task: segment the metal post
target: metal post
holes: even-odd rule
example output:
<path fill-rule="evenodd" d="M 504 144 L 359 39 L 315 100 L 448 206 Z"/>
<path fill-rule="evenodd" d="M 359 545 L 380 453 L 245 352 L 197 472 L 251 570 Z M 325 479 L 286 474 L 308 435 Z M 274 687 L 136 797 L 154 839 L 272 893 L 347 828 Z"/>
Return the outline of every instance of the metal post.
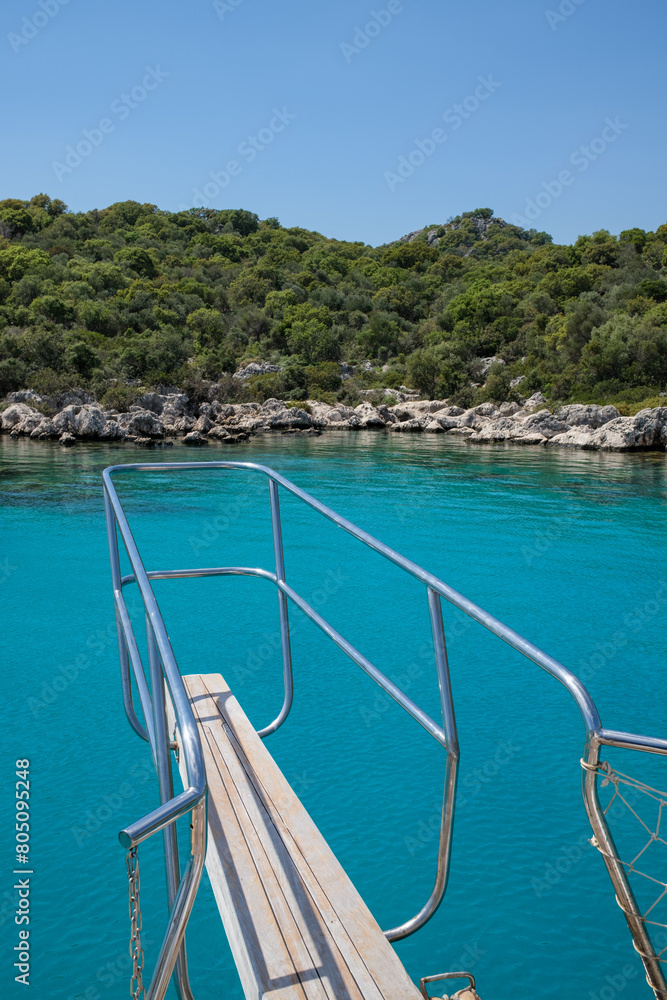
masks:
<path fill-rule="evenodd" d="M 600 760 L 600 743 L 594 738 L 588 741 L 586 765 L 582 779 L 584 800 L 590 823 L 615 891 L 617 903 L 624 913 L 636 950 L 640 956 L 645 969 L 647 982 L 654 992 L 657 1000 L 667 1000 L 667 987 L 660 962 L 657 956 L 627 876 L 619 857 L 615 843 L 599 801 L 597 781 L 597 770 Z"/>
<path fill-rule="evenodd" d="M 123 701 L 126 714 L 132 728 L 142 739 L 149 741 L 148 734 L 137 718 L 133 704 L 128 649 L 117 601 L 115 595 L 121 593 L 122 586 L 120 568 L 119 550 L 115 516 L 106 489 L 104 495 L 105 510 L 114 596 L 114 604 L 121 675 Z"/>
<path fill-rule="evenodd" d="M 287 599 L 284 593 L 278 588 L 279 609 L 284 685 L 284 701 L 281 711 L 276 719 L 268 726 L 258 731 L 258 735 L 263 738 L 276 731 L 283 723 L 289 714 L 293 701 L 293 676 Z M 277 582 L 285 582 L 285 568 L 279 503 L 278 487 L 274 479 L 269 479 L 269 487 L 273 540 L 276 569 Z"/>
<path fill-rule="evenodd" d="M 160 659 L 150 621 L 146 614 L 146 630 L 149 658 L 155 741 L 153 749 L 155 764 L 159 782 L 161 805 L 169 802 L 174 796 L 170 751 L 170 742 L 167 726 L 165 687 Z M 174 821 L 163 829 L 168 902 L 170 912 L 173 908 L 180 882 L 180 868 L 178 850 L 176 823 Z M 184 936 L 176 966 L 176 981 L 178 993 L 182 1000 L 193 1000 L 188 974 L 185 941 Z"/>
<path fill-rule="evenodd" d="M 432 917 L 439 907 L 444 896 L 449 876 L 459 754 L 459 749 L 440 598 L 434 590 L 428 587 L 428 600 L 434 649 L 440 694 L 443 723 L 446 745 L 446 764 L 435 884 L 431 895 L 422 909 L 411 919 L 399 926 L 384 932 L 389 941 L 401 940 L 419 929 Z"/>
<path fill-rule="evenodd" d="M 200 801 L 192 811 L 191 857 L 186 869 L 172 910 L 163 945 L 158 958 L 151 983 L 146 996 L 146 1000 L 163 1000 L 184 938 L 185 930 L 196 895 L 204 864 L 206 844 L 206 810 L 204 801 Z"/>

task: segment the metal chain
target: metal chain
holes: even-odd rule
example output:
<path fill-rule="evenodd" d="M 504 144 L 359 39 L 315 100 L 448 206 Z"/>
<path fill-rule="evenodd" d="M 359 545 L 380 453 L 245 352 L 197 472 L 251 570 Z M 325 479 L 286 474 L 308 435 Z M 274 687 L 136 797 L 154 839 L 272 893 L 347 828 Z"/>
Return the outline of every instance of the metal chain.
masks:
<path fill-rule="evenodd" d="M 144 954 L 141 945 L 142 915 L 140 905 L 140 875 L 137 848 L 135 847 L 128 851 L 126 859 L 128 878 L 129 902 L 129 913 L 131 925 L 131 933 L 129 950 L 132 961 L 132 975 L 130 985 L 130 992 L 134 1000 L 145 998 L 145 989 L 143 983 Z"/>

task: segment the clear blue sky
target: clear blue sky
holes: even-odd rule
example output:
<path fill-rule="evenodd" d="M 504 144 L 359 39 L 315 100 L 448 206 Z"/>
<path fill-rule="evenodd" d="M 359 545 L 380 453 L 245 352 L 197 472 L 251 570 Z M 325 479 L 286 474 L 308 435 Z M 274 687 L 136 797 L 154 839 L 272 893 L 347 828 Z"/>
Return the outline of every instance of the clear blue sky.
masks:
<path fill-rule="evenodd" d="M 654 228 L 667 221 L 664 56 L 667 10 L 664 0 L 630 4 L 623 0 L 477 0 L 334 0 L 132 0 L 19 0 L 1 7 L 3 132 L 1 197 L 27 197 L 44 190 L 76 211 L 131 198 L 171 210 L 203 202 L 215 208 L 241 207 L 331 236 L 378 244 L 467 210 L 487 206 L 506 219 L 524 215 L 528 198 L 535 204 L 533 225 L 565 243 L 595 229 Z M 94 132 L 106 118 L 108 132 Z"/>

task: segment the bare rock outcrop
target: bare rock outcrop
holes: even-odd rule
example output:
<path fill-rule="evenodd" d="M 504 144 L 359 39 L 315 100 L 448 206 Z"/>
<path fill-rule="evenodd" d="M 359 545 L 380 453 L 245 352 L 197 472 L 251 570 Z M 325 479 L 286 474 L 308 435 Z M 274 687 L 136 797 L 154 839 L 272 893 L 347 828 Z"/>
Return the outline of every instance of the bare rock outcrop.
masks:
<path fill-rule="evenodd" d="M 174 391 L 144 393 L 126 413 L 104 408 L 80 389 L 58 395 L 57 405 L 29 389 L 8 395 L 5 410 L 0 413 L 0 430 L 14 437 L 26 436 L 39 441 L 59 440 L 65 446 L 78 440 L 112 442 L 125 440 L 151 445 L 179 437 L 186 446 L 201 446 L 210 441 L 232 444 L 256 434 L 318 434 L 323 430 L 367 430 L 409 434 L 424 433 L 456 436 L 475 444 L 504 443 L 613 451 L 667 448 L 667 406 L 643 410 L 632 417 L 622 417 L 613 405 L 569 404 L 551 412 L 542 393 L 535 393 L 521 406 L 515 402 L 478 404 L 465 410 L 446 401 L 404 399 L 392 406 L 371 404 L 367 399 L 354 408 L 341 403 L 332 404 L 314 400 L 301 404 L 273 398 L 261 403 L 226 404 L 216 400 L 192 404 L 185 394 Z"/>
<path fill-rule="evenodd" d="M 597 428 L 620 416 L 616 407 L 610 405 L 602 406 L 595 404 L 571 404 L 560 408 L 554 416 L 571 427 L 584 425 Z"/>
<path fill-rule="evenodd" d="M 163 421 L 153 411 L 137 406 L 133 406 L 128 413 L 123 413 L 118 416 L 118 423 L 128 436 L 155 438 L 163 438 L 165 431 Z"/>

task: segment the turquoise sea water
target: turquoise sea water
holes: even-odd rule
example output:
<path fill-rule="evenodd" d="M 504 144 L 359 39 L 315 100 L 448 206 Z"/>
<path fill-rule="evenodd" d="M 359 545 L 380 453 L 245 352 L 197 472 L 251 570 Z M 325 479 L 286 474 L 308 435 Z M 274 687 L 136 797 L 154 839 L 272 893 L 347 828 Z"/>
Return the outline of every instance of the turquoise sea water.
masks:
<path fill-rule="evenodd" d="M 607 726 L 666 737 L 664 610 L 667 605 L 666 466 L 664 454 L 610 455 L 498 447 L 472 448 L 456 441 L 359 433 L 313 439 L 261 438 L 235 449 L 209 448 L 204 453 L 77 446 L 71 450 L 0 438 L 0 594 L 3 612 L 0 920 L 3 941 L 2 996 L 22 995 L 11 964 L 16 935 L 13 836 L 14 761 L 30 758 L 32 828 L 31 995 L 39 1000 L 114 1000 L 128 995 L 126 879 L 117 830 L 158 804 L 147 748 L 129 730 L 121 703 L 100 481 L 102 467 L 121 462 L 226 458 L 267 463 L 363 528 L 432 571 L 584 676 Z M 443 906 L 427 927 L 396 947 L 412 978 L 462 966 L 475 972 L 482 1000 L 570 996 L 633 1000 L 650 994 L 599 856 L 586 842 L 588 827 L 579 789 L 584 727 L 566 690 L 510 649 L 444 606 L 462 759 L 450 886 Z M 400 923 L 419 909 L 431 891 L 444 754 L 428 736 L 293 610 L 296 697 L 290 720 L 267 744 L 383 927 Z M 438 703 L 425 597 L 422 587 L 299 504 L 283 496 L 287 575 L 333 624 L 435 716 Z M 245 474 L 165 474 L 117 481 L 148 568 L 230 564 L 272 565 L 265 480 Z M 222 671 L 257 727 L 274 718 L 282 699 L 275 591 L 260 580 L 220 579 L 155 584 L 182 671 Z M 191 974 L 196 1000 L 239 1000 L 241 992 L 205 875 L 188 933 Z M 159 837 L 141 847 L 145 949 L 150 967 L 165 929 L 165 892 Z M 641 754 L 615 754 L 616 766 L 659 786 L 667 786 L 666 763 Z M 619 837 L 631 836 L 631 818 L 620 810 Z"/>

